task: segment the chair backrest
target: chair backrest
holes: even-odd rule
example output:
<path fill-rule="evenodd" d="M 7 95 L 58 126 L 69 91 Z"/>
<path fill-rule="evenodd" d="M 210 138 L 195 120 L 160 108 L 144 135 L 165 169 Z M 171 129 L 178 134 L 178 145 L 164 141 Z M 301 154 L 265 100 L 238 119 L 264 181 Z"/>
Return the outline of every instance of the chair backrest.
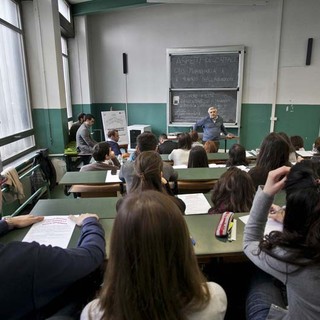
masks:
<path fill-rule="evenodd" d="M 218 180 L 209 180 L 207 181 L 178 181 L 178 187 L 177 185 L 178 191 L 178 193 L 206 193 L 212 190 L 213 186 L 217 181 Z"/>
<path fill-rule="evenodd" d="M 115 184 L 95 185 L 87 185 L 83 184 L 77 185 L 72 185 L 69 190 L 69 192 L 74 193 L 80 194 L 81 199 L 82 198 L 103 197 L 116 197 L 121 190 L 121 187 L 119 183 L 113 183 Z"/>

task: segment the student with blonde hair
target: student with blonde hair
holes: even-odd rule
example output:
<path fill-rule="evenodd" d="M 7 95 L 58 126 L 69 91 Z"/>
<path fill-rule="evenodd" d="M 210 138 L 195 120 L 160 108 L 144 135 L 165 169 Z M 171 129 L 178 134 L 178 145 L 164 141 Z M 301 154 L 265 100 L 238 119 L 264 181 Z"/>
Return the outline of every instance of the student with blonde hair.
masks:
<path fill-rule="evenodd" d="M 94 319 L 151 320 L 182 320 L 211 319 L 220 320 L 224 319 L 227 305 L 226 295 L 221 286 L 213 282 L 207 282 L 199 268 L 186 222 L 181 213 L 168 196 L 156 191 L 132 192 L 125 198 L 118 209 L 111 236 L 109 259 L 103 285 L 98 298 L 87 305 L 81 314 L 81 320 Z"/>

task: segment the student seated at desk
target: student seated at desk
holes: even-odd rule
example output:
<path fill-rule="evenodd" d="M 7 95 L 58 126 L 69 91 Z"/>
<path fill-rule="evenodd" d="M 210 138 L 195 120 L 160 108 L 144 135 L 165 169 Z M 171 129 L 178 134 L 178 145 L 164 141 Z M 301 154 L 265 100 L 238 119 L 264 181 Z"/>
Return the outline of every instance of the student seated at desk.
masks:
<path fill-rule="evenodd" d="M 252 179 L 254 183 L 256 190 L 259 185 L 264 185 L 266 181 L 269 171 L 273 170 L 284 165 L 291 166 L 291 164 L 289 161 L 289 155 L 290 149 L 289 145 L 285 139 L 282 135 L 278 133 L 272 132 L 266 136 L 262 142 L 260 147 L 260 151 L 257 157 L 256 166 L 252 168 L 248 172 Z"/>
<path fill-rule="evenodd" d="M 204 146 L 199 146 L 195 145 L 197 146 L 192 147 L 189 154 L 188 163 L 188 168 L 205 167 L 209 167 L 208 161 L 208 157 L 206 152 L 203 147 Z"/>
<path fill-rule="evenodd" d="M 248 173 L 236 167 L 230 167 L 220 178 L 214 185 L 212 191 L 211 200 L 213 204 L 213 207 L 209 209 L 208 213 L 222 213 L 226 211 L 239 212 L 246 212 L 250 211 L 255 192 L 255 188 L 253 184 L 252 180 Z"/>
<path fill-rule="evenodd" d="M 313 142 L 313 147 L 312 152 L 316 153 L 320 151 L 318 149 L 320 146 L 320 137 L 318 137 L 317 139 L 316 137 L 314 144 Z"/>
<path fill-rule="evenodd" d="M 217 153 L 218 151 L 218 149 L 216 143 L 213 141 L 209 140 L 204 143 L 204 148 L 207 153 Z"/>
<path fill-rule="evenodd" d="M 170 154 L 172 151 L 173 150 L 178 148 L 178 143 L 175 141 L 169 140 L 167 134 L 163 133 L 159 136 L 159 140 L 158 151 L 160 154 Z"/>
<path fill-rule="evenodd" d="M 98 142 L 93 148 L 93 152 L 92 156 L 96 162 L 85 165 L 81 167 L 80 172 L 89 171 L 111 170 L 119 170 L 120 166 L 120 164 L 114 153 L 111 150 L 109 143 L 105 142 Z"/>
<path fill-rule="evenodd" d="M 104 261 L 105 253 L 105 246 L 104 231 L 98 220 L 98 216 L 94 214 L 83 214 L 77 217 L 71 216 L 77 225 L 81 227 L 81 234 L 76 248 L 68 249 L 42 245 L 35 242 L 31 243 L 16 241 L 6 244 L 0 244 L 0 281 L 1 285 L 0 298 L 0 319 L 21 319 L 25 320 L 46 319 L 53 314 L 58 314 L 70 317 L 70 319 L 78 319 L 80 306 L 91 298 L 97 288 L 85 281 L 87 276 L 99 268 Z M 5 220 L 0 220 L 0 236 L 12 229 L 26 227 L 44 219 L 40 216 L 24 215 L 23 216 L 11 217 Z"/>
<path fill-rule="evenodd" d="M 248 162 L 246 158 L 246 151 L 244 147 L 242 145 L 238 144 L 233 144 L 229 150 L 229 158 L 226 163 L 226 167 L 237 166 L 248 166 L 249 163 Z"/>
<path fill-rule="evenodd" d="M 291 168 L 283 166 L 277 169 L 270 171 L 264 188 L 259 187 L 244 232 L 244 252 L 255 265 L 262 270 L 253 279 L 247 299 L 247 319 L 318 319 L 320 312 L 320 279 L 319 275 L 320 265 L 320 242 L 319 238 L 320 220 L 320 206 L 319 192 L 320 184 L 319 175 L 312 169 L 308 160 L 304 160 Z M 286 211 L 283 223 L 283 231 L 273 231 L 268 235 L 264 236 L 264 231 L 271 204 L 276 193 L 284 188 L 286 192 Z M 274 284 L 274 278 L 287 287 L 280 292 L 279 286 Z"/>
<path fill-rule="evenodd" d="M 227 305 L 226 295 L 221 286 L 213 282 L 207 282 L 199 268 L 186 222 L 177 207 L 168 196 L 156 191 L 148 191 L 132 193 L 125 198 L 118 209 L 111 235 L 109 260 L 102 288 L 98 298 L 87 305 L 81 315 L 81 320 L 116 319 L 128 320 L 135 319 L 143 320 L 160 319 L 183 319 L 187 320 L 210 319 L 220 320 L 224 319 Z"/>
<path fill-rule="evenodd" d="M 174 194 L 170 187 L 169 183 L 163 176 L 162 169 L 163 171 L 163 162 L 160 155 L 155 151 L 144 151 L 138 155 L 134 163 L 134 174 L 130 190 L 130 193 L 137 192 L 142 192 L 148 190 L 155 190 L 166 194 L 172 196 L 172 199 L 177 205 L 183 214 L 185 212 L 186 206 L 184 202 L 180 199 L 174 196 Z M 121 202 L 123 199 L 118 200 Z"/>
<path fill-rule="evenodd" d="M 189 133 L 192 141 L 192 145 L 191 147 L 200 146 L 204 147 L 203 146 L 202 142 L 199 141 L 199 135 L 197 131 L 195 130 L 193 130 Z"/>
<path fill-rule="evenodd" d="M 302 137 L 297 135 L 293 135 L 295 136 L 290 136 L 290 140 L 293 146 L 296 151 L 305 151 L 304 145 L 304 141 Z"/>
<path fill-rule="evenodd" d="M 76 141 L 76 135 L 77 131 L 84 121 L 85 119 L 85 113 L 80 113 L 77 118 L 78 118 L 78 121 L 72 124 L 72 125 L 69 131 L 69 142 L 74 141 Z"/>
<path fill-rule="evenodd" d="M 178 149 L 174 149 L 168 156 L 168 160 L 169 160 L 173 161 L 173 165 L 187 165 L 192 142 L 190 135 L 187 133 L 182 133 L 178 135 Z"/>
<path fill-rule="evenodd" d="M 303 158 L 297 155 L 296 150 L 291 141 L 288 135 L 284 132 L 279 132 L 278 134 L 283 137 L 286 142 L 288 143 L 289 147 L 289 162 L 291 163 L 295 163 L 301 161 Z"/>
<path fill-rule="evenodd" d="M 137 144 L 135 153 L 137 157 L 141 152 L 148 151 L 157 151 L 157 138 L 153 133 L 149 132 L 144 132 L 137 136 Z M 134 171 L 134 164 L 135 160 L 133 161 L 128 161 L 123 164 L 120 169 L 119 178 L 126 183 L 126 192 L 130 192 L 132 181 L 135 174 Z M 163 177 L 168 181 L 175 181 L 179 175 L 177 173 L 169 163 L 163 163 Z"/>
<path fill-rule="evenodd" d="M 119 134 L 118 130 L 114 129 L 115 130 L 110 130 L 108 133 L 108 137 L 107 141 L 109 144 L 112 151 L 114 152 L 115 156 L 119 156 L 119 155 L 123 158 L 127 158 L 130 156 L 129 153 L 122 153 L 120 147 L 118 143 L 119 139 Z"/>

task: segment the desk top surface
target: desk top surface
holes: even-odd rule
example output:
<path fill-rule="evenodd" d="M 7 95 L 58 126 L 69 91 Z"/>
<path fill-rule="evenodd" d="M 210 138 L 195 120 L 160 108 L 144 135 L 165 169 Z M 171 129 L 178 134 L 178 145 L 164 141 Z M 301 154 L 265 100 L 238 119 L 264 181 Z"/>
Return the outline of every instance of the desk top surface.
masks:
<path fill-rule="evenodd" d="M 244 224 L 238 219 L 237 230 L 237 240 L 230 242 L 226 239 L 219 239 L 215 237 L 215 230 L 220 218 L 220 214 L 214 215 L 203 215 L 185 216 L 186 221 L 191 235 L 196 243 L 194 247 L 197 256 L 209 258 L 218 256 L 231 255 L 237 255 L 242 254 L 242 244 Z M 5 244 L 14 241 L 22 241 L 30 228 L 31 227 L 13 230 L 0 238 L 0 242 Z M 99 219 L 105 231 L 107 256 L 108 255 L 112 228 L 113 228 L 114 219 L 108 218 L 110 219 Z M 80 228 L 76 226 L 72 236 L 68 247 L 72 248 L 77 246 L 77 242 L 80 235 Z M 236 214 L 237 216 L 242 214 Z"/>
<path fill-rule="evenodd" d="M 242 247 L 244 224 L 240 219 L 237 219 L 237 232 L 236 241 L 229 242 L 226 238 L 215 238 L 215 231 L 221 215 L 219 214 L 208 215 L 207 213 L 202 215 L 188 215 L 184 216 L 188 226 L 190 234 L 196 242 L 194 249 L 198 258 L 209 258 L 221 256 L 243 255 Z M 62 215 L 77 214 L 85 212 L 91 212 L 96 213 L 100 216 L 100 221 L 106 233 L 107 251 L 109 253 L 109 247 L 111 232 L 116 214 L 116 204 L 119 198 L 113 197 L 108 198 L 99 198 L 81 199 L 55 199 L 39 200 L 31 212 L 36 215 Z M 13 230 L 0 238 L 0 243 L 7 243 L 13 241 L 21 241 L 31 227 Z M 69 247 L 76 247 L 80 232 L 80 228 L 76 227 L 70 240 Z M 285 193 L 281 192 L 276 197 L 274 203 L 282 206 L 285 202 Z M 238 218 L 249 213 L 236 213 L 234 217 Z M 211 193 L 204 194 L 210 203 Z"/>
<path fill-rule="evenodd" d="M 82 184 L 105 184 L 106 180 L 107 170 L 105 171 L 95 171 L 75 172 L 66 172 L 59 182 L 59 184 L 65 185 Z"/>
<path fill-rule="evenodd" d="M 46 216 L 53 215 L 65 215 L 87 213 L 95 213 L 101 218 L 115 218 L 116 214 L 116 204 L 119 199 L 118 197 L 103 197 L 99 198 L 82 198 L 74 199 L 76 198 L 66 199 L 51 199 L 39 200 L 33 208 L 30 213 L 34 215 L 42 215 Z"/>
<path fill-rule="evenodd" d="M 219 167 L 217 168 L 194 168 L 174 169 L 178 174 L 178 181 L 198 181 L 215 180 L 219 179 L 222 174 L 228 169 L 224 167 Z M 85 172 L 66 172 L 62 178 L 59 182 L 59 184 L 65 185 L 86 184 L 90 185 L 102 184 L 106 184 L 106 175 L 107 171 L 89 171 Z"/>
<path fill-rule="evenodd" d="M 175 169 L 175 170 L 178 174 L 178 181 L 203 181 L 214 180 L 218 180 L 223 173 L 227 171 L 227 167 L 220 167 L 216 168 L 195 168 Z"/>

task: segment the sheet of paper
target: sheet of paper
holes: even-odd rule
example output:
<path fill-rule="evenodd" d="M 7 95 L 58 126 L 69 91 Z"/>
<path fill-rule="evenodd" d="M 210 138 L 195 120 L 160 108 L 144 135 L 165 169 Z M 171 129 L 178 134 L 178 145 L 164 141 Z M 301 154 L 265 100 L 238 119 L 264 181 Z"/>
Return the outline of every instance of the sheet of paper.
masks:
<path fill-rule="evenodd" d="M 283 229 L 283 224 L 276 221 L 270 218 L 268 218 L 265 228 L 264 235 L 268 234 L 272 231 L 282 231 Z M 238 218 L 245 224 L 248 222 L 249 216 L 250 215 L 248 215 Z"/>
<path fill-rule="evenodd" d="M 254 154 L 250 153 L 252 152 L 246 151 L 246 158 L 249 158 L 254 156 Z"/>
<path fill-rule="evenodd" d="M 226 167 L 226 165 L 225 164 L 221 164 L 209 163 L 209 168 L 219 168 Z"/>
<path fill-rule="evenodd" d="M 313 152 L 311 151 L 296 151 L 297 154 L 302 157 L 311 157 L 313 156 Z"/>
<path fill-rule="evenodd" d="M 24 238 L 22 242 L 31 242 L 35 241 L 41 244 L 48 245 L 57 246 L 63 248 L 67 248 L 76 224 L 66 216 L 46 216 L 43 221 L 37 223 L 32 226 Z"/>
<path fill-rule="evenodd" d="M 200 214 L 207 214 L 209 209 L 212 207 L 210 205 L 203 193 L 196 193 L 192 194 L 181 194 L 177 197 L 184 201 L 186 205 L 185 215 Z"/>
<path fill-rule="evenodd" d="M 111 170 L 108 170 L 107 173 L 105 182 L 109 183 L 114 182 L 122 182 L 119 178 L 119 171 L 121 170 L 117 170 L 117 173 L 114 175 L 111 174 Z"/>
<path fill-rule="evenodd" d="M 174 165 L 173 168 L 176 169 L 186 169 L 187 167 L 187 165 Z"/>
<path fill-rule="evenodd" d="M 250 169 L 247 167 L 243 165 L 240 165 L 236 167 L 244 171 L 248 172 Z"/>

